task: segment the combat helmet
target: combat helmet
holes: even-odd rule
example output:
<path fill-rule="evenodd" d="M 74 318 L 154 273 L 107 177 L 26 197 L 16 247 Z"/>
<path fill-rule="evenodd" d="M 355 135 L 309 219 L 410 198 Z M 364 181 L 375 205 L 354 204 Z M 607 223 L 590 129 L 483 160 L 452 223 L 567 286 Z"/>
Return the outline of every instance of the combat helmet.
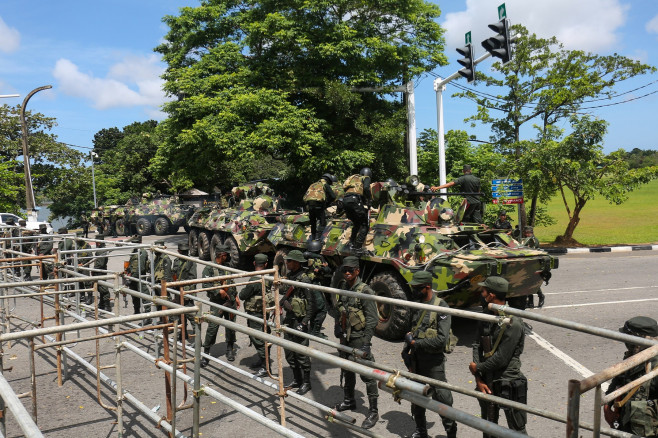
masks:
<path fill-rule="evenodd" d="M 372 177 L 372 172 L 370 168 L 369 167 L 365 167 L 361 169 L 360 174 L 361 176 L 368 177 Z"/>
<path fill-rule="evenodd" d="M 330 184 L 333 182 L 334 176 L 328 173 L 326 173 L 322 175 L 321 179 L 325 179 L 326 182 Z"/>

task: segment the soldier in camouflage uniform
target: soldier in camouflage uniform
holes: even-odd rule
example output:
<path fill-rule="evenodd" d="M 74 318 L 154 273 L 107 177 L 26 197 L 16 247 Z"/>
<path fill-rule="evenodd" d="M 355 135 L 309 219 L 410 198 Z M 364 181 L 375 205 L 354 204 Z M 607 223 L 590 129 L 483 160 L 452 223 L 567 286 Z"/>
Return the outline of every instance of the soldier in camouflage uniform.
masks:
<path fill-rule="evenodd" d="M 521 363 L 520 357 L 524 348 L 524 328 L 522 318 L 514 316 L 511 320 L 510 325 L 499 325 L 494 322 L 480 322 L 478 326 L 478 334 L 473 345 L 473 360 L 469 365 L 469 369 L 476 379 L 476 389 L 486 394 L 491 394 L 527 405 L 527 380 L 520 369 Z M 482 286 L 482 296 L 486 303 L 505 304 L 509 286 L 508 281 L 501 277 L 492 276 L 477 285 Z M 526 428 L 527 415 L 524 411 L 503 407 L 509 428 L 525 434 Z M 479 400 L 481 408 L 481 417 L 494 423 L 498 423 L 500 405 Z M 504 316 L 504 312 L 498 311 L 499 315 Z M 484 434 L 485 438 L 489 436 Z"/>
<path fill-rule="evenodd" d="M 326 262 L 322 258 L 320 254 L 322 247 L 321 241 L 313 241 L 308 244 L 307 248 L 308 252 L 316 255 L 311 255 L 309 259 L 309 276 L 313 284 L 325 286 L 329 286 L 332 278 L 333 272 Z M 310 334 L 324 339 L 328 338 L 322 331 L 324 321 L 327 314 L 327 305 L 324 293 L 318 290 L 312 289 L 310 291 L 315 302 L 315 313 L 310 316 Z"/>
<path fill-rule="evenodd" d="M 84 251 L 71 256 L 71 261 L 75 260 L 77 255 L 77 262 L 78 266 L 87 267 L 91 265 L 93 261 L 92 254 L 93 253 Z M 71 249 L 82 250 L 88 250 L 92 248 L 87 241 L 83 240 L 83 232 L 81 231 L 76 232 L 75 244 Z M 82 302 L 84 298 L 85 304 L 93 304 L 93 292 L 89 291 L 87 292 L 80 297 Z M 89 283 L 85 283 L 85 288 L 91 288 L 93 284 Z M 89 273 L 88 271 L 84 271 L 85 275 Z"/>
<path fill-rule="evenodd" d="M 658 377 L 655 377 L 635 387 L 604 406 L 604 416 L 610 426 L 621 431 L 644 437 L 658 437 Z M 644 316 L 638 316 L 628 320 L 619 331 L 629 335 L 658 340 L 658 324 L 655 319 Z M 658 368 L 658 355 L 650 360 L 635 367 L 620 375 L 614 377 L 606 393 L 606 395 L 643 376 L 652 370 Z M 627 343 L 627 350 L 622 358 L 625 360 L 648 347 Z"/>
<path fill-rule="evenodd" d="M 94 271 L 92 271 L 92 276 L 99 276 L 105 273 L 99 271 L 106 271 L 108 264 L 108 251 L 103 249 L 105 245 L 104 241 L 105 237 L 99 234 L 95 236 L 95 240 L 99 240 L 96 244 L 97 249 L 94 254 L 93 265 Z M 110 292 L 108 287 L 99 283 L 97 288 L 99 295 L 99 309 L 111 312 L 112 308 L 110 301 Z M 84 287 L 92 287 L 93 283 L 89 283 L 89 285 Z"/>
<path fill-rule="evenodd" d="M 447 382 L 445 370 L 445 349 L 450 340 L 451 316 L 435 312 L 428 312 L 424 310 L 412 309 L 411 326 L 413 331 L 408 333 L 405 337 L 405 349 L 410 348 L 414 366 L 413 372 L 420 375 Z M 432 274 L 428 271 L 417 271 L 413 275 L 410 285 L 412 289 L 412 300 L 441 307 L 448 307 L 447 303 L 442 299 L 436 296 L 432 288 Z M 416 424 L 416 430 L 409 438 L 428 438 L 426 416 L 426 408 L 417 405 L 411 404 L 411 412 Z M 432 397 L 436 400 L 448 406 L 453 406 L 453 397 L 449 390 L 433 386 Z M 457 437 L 457 423 L 453 420 L 446 417 L 441 417 L 444 428 L 449 438 Z"/>
<path fill-rule="evenodd" d="M 499 216 L 497 220 L 494 224 L 494 229 L 509 230 L 511 233 L 512 229 L 512 226 L 507 216 L 507 215 L 506 211 L 502 210 L 501 210 L 499 214 Z"/>
<path fill-rule="evenodd" d="M 260 283 L 253 283 L 245 286 L 239 293 L 239 298 L 244 304 L 244 309 L 248 314 L 263 319 L 263 310 L 262 287 Z M 259 359 L 255 362 L 249 367 L 258 371 L 254 374 L 258 377 L 267 377 L 266 362 L 265 341 L 256 337 L 250 336 L 250 339 L 257 352 Z M 254 258 L 254 271 L 260 271 L 267 268 L 268 256 L 264 254 L 256 254 Z M 271 302 L 265 302 L 266 307 L 273 305 L 270 292 L 271 285 L 271 281 L 265 281 L 266 293 L 266 299 Z M 256 330 L 263 331 L 263 324 L 252 320 L 247 320 L 248 327 Z M 253 281 L 259 277 L 251 277 Z"/>
<path fill-rule="evenodd" d="M 143 277 L 147 271 L 147 267 L 148 255 L 146 249 L 135 248 L 131 254 L 126 271 L 126 275 L 135 279 L 143 279 Z M 130 289 L 144 293 L 148 293 L 147 287 L 138 281 L 129 281 L 128 286 Z M 141 313 L 141 299 L 132 295 L 132 301 L 135 315 Z M 140 244 L 142 243 L 142 236 L 136 235 L 131 238 L 129 242 Z"/>
<path fill-rule="evenodd" d="M 32 239 L 24 239 L 21 241 L 22 247 L 21 252 L 32 254 L 35 247 L 35 241 Z M 30 280 L 31 278 L 32 263 L 35 261 L 24 261 L 20 263 L 23 264 L 28 265 L 23 267 L 23 278 L 26 280 Z M 21 233 L 22 236 L 33 236 L 37 234 L 35 231 L 29 230 L 26 227 L 26 221 L 22 219 L 19 220 L 19 224 L 22 228 Z"/>
<path fill-rule="evenodd" d="M 186 259 L 176 258 L 173 263 L 173 281 L 180 281 L 191 280 L 197 278 L 197 267 L 195 262 Z M 189 247 L 188 243 L 180 243 L 177 247 L 178 253 L 187 257 L 189 253 Z M 186 315 L 185 317 L 186 321 L 190 322 L 190 327 L 186 332 L 186 334 L 194 334 L 194 326 L 191 322 L 191 315 Z M 184 298 L 184 306 L 194 306 L 193 300 L 189 298 Z M 196 284 L 185 286 L 184 285 L 183 290 L 188 291 L 196 289 Z M 175 297 L 175 302 L 180 303 L 179 297 Z"/>
<path fill-rule="evenodd" d="M 39 227 L 39 234 L 43 236 L 39 238 L 36 249 L 36 255 L 52 255 L 53 248 L 53 244 L 52 237 L 47 235 L 47 225 L 41 224 Z M 42 279 L 48 279 L 53 271 L 53 261 L 49 259 L 50 260 L 43 260 L 41 265 L 42 269 L 41 275 Z"/>
<path fill-rule="evenodd" d="M 319 240 L 327 223 L 325 209 L 335 201 L 335 195 L 330 185 L 332 182 L 332 176 L 329 174 L 324 174 L 320 180 L 315 182 L 309 186 L 303 198 L 309 213 L 309 218 L 311 225 L 311 238 L 314 240 Z M 320 227 L 317 226 L 319 221 Z"/>
<path fill-rule="evenodd" d="M 375 361 L 371 351 L 371 340 L 374 334 L 374 330 L 379 320 L 376 305 L 373 300 L 362 300 L 357 298 L 338 296 L 336 307 L 336 320 L 334 333 L 341 343 L 355 349 L 361 350 L 367 354 L 366 360 Z M 375 296 L 374 291 L 360 279 L 359 258 L 351 256 L 345 258 L 341 269 L 343 276 L 338 288 Z M 361 427 L 369 429 L 376 425 L 378 418 L 378 389 L 376 380 L 372 378 L 361 376 L 361 380 L 365 383 L 369 404 L 368 414 Z M 336 411 L 356 410 L 355 390 L 356 380 L 356 373 L 344 369 L 343 374 L 345 379 L 344 390 L 344 400 L 335 406 Z M 353 359 L 354 358 L 340 351 L 340 357 Z"/>
<path fill-rule="evenodd" d="M 353 222 L 350 240 L 352 249 L 359 250 L 363 247 L 369 228 L 369 211 L 371 200 L 371 191 L 370 186 L 372 173 L 370 168 L 363 168 L 360 173 L 349 177 L 344 183 L 345 195 L 343 199 L 343 207 L 347 217 Z"/>
<path fill-rule="evenodd" d="M 282 285 L 279 293 L 282 297 L 280 301 L 281 308 L 286 311 L 283 323 L 290 328 L 307 333 L 309 329 L 310 316 L 315 312 L 315 302 L 309 289 L 304 287 L 298 287 Z M 311 362 L 309 357 L 303 354 L 285 350 L 285 357 L 293 372 L 293 381 L 285 385 L 287 389 L 297 389 L 297 393 L 302 395 L 308 392 L 311 388 L 310 374 L 311 370 Z M 288 272 L 286 278 L 290 280 L 306 283 L 310 283 L 310 279 L 301 266 L 307 262 L 300 250 L 292 250 L 284 258 Z M 286 332 L 284 335 L 284 339 L 306 346 L 310 345 L 309 340 Z"/>
<path fill-rule="evenodd" d="M 153 258 L 153 275 L 155 287 L 154 290 L 156 295 L 161 295 L 160 288 L 162 280 L 169 282 L 173 281 L 172 264 L 171 260 L 169 256 L 160 252 L 154 251 Z M 154 245 L 166 249 L 166 244 L 164 240 L 159 240 L 154 242 Z M 148 264 L 147 271 L 151 271 L 150 260 L 148 258 Z M 144 309 L 148 312 L 156 306 L 150 306 L 150 309 Z M 165 290 L 165 294 L 168 298 L 169 295 Z M 145 307 L 149 307 L 149 305 L 145 305 Z"/>
<path fill-rule="evenodd" d="M 534 234 L 534 230 L 532 226 L 526 226 L 523 240 L 522 245 L 535 249 L 537 249 L 540 247 L 540 243 Z M 545 296 L 540 287 L 537 292 L 538 300 L 538 307 L 542 308 L 545 302 Z M 527 298 L 527 308 L 534 308 L 534 294 L 530 294 Z"/>
<path fill-rule="evenodd" d="M 230 285 L 234 283 L 231 279 L 220 281 L 223 287 L 207 291 L 208 298 L 213 303 L 234 309 L 237 309 L 237 291 L 235 287 Z M 210 354 L 210 348 L 215 344 L 219 325 L 213 322 L 209 322 L 203 345 L 205 354 Z M 235 361 L 235 346 L 236 336 L 235 331 L 225 327 L 226 349 L 226 356 L 229 361 Z M 229 260 L 230 249 L 227 245 L 221 244 L 216 246 L 215 253 L 216 254 L 215 263 L 219 265 L 225 265 Z M 219 268 L 207 265 L 202 272 L 202 278 L 217 277 L 231 274 L 229 272 Z M 235 321 L 235 314 L 223 311 L 213 306 L 210 311 L 213 316 L 220 317 L 231 321 Z M 218 287 L 214 282 L 202 283 L 202 288 Z M 205 357 L 201 361 L 201 366 L 206 367 L 209 363 L 209 359 Z"/>
<path fill-rule="evenodd" d="M 480 193 L 480 179 L 471 174 L 471 165 L 463 165 L 463 171 L 464 175 L 455 180 L 439 186 L 430 187 L 434 192 L 444 188 L 448 188 L 457 185 L 460 191 L 470 193 Z M 481 203 L 478 197 L 470 195 L 465 197 L 468 204 L 467 208 L 462 219 L 463 222 L 469 222 L 482 223 L 481 208 Z"/>

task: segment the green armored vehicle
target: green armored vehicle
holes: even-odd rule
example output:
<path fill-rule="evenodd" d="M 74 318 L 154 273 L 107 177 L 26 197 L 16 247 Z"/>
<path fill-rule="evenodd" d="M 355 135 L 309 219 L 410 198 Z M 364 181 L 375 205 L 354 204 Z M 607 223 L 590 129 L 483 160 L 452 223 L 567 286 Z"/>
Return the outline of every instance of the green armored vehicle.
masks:
<path fill-rule="evenodd" d="M 194 212 L 194 206 L 179 203 L 177 197 L 160 195 L 152 198 L 149 194 L 143 194 L 141 201 L 136 202 L 134 201 L 129 202 L 121 222 L 117 220 L 117 232 L 122 224 L 123 232 L 118 234 L 131 235 L 133 230 L 137 234 L 144 236 L 154 233 L 157 235 L 175 234 L 181 226 L 185 227 L 187 232 L 187 221 Z"/>
<path fill-rule="evenodd" d="M 96 225 L 98 232 L 104 236 L 112 235 L 112 230 L 114 229 L 118 235 L 125 235 L 125 228 L 124 221 L 126 212 L 129 207 L 116 205 L 110 205 L 108 206 L 102 206 L 92 210 L 90 217 L 90 222 Z"/>
<path fill-rule="evenodd" d="M 276 223 L 276 217 L 282 214 L 278 209 L 278 201 L 268 184 L 258 182 L 232 188 L 230 197 L 219 204 L 200 208 L 188 220 L 188 239 L 191 256 L 197 256 L 203 260 L 214 259 L 216 245 L 225 244 L 230 248 L 230 255 L 229 266 L 242 268 L 247 267 L 251 258 L 257 253 L 266 253 L 273 252 L 274 248 L 267 240 L 267 236 Z"/>
<path fill-rule="evenodd" d="M 550 279 L 552 269 L 558 268 L 558 261 L 543 251 L 525 247 L 500 230 L 487 230 L 480 224 L 461 223 L 464 207 L 454 214 L 448 203 L 434 193 L 422 191 L 423 186 L 398 186 L 393 180 L 372 184 L 373 206 L 378 207 L 370 213 L 371 226 L 364 246 L 366 251 L 360 255 L 363 279 L 378 295 L 407 300 L 411 293 L 408 284 L 416 270 L 427 270 L 433 273 L 433 288 L 453 307 L 470 307 L 479 303 L 480 288 L 477 284 L 489 275 L 500 275 L 510 282 L 510 297 L 530 295 L 537 292 L 543 282 Z M 292 249 L 308 250 L 311 243 L 308 214 L 278 215 L 276 225 L 250 230 L 255 235 L 268 230 L 267 243 L 259 243 L 262 249 L 275 248 L 274 264 L 285 271 L 284 256 Z M 336 286 L 341 277 L 339 268 L 344 257 L 352 254 L 350 246 L 351 222 L 339 216 L 330 218 L 320 240 L 322 248 L 317 252 L 334 271 L 331 284 Z M 410 316 L 407 309 L 378 303 L 380 320 L 375 333 L 385 339 L 399 339 L 409 330 Z"/>

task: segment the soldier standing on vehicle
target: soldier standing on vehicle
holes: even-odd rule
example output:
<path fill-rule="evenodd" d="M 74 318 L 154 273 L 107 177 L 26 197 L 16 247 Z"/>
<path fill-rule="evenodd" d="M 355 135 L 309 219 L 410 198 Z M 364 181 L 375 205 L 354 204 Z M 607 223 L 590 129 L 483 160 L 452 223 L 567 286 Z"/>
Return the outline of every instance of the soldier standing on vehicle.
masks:
<path fill-rule="evenodd" d="M 328 174 L 324 174 L 320 180 L 315 182 L 309 186 L 303 198 L 309 213 L 309 218 L 311 225 L 311 234 L 312 240 L 319 240 L 326 225 L 326 215 L 325 210 L 335 199 L 335 195 L 330 185 L 332 182 L 332 175 Z M 318 221 L 321 226 L 318 227 Z"/>
<path fill-rule="evenodd" d="M 191 280 L 197 278 L 197 267 L 195 262 L 177 257 L 174 261 L 172 269 L 173 273 L 173 281 L 179 281 Z M 184 256 L 188 256 L 189 252 L 189 247 L 188 243 L 179 243 L 177 247 L 178 253 Z M 191 315 L 185 315 L 186 322 L 190 322 L 190 328 L 186 330 L 186 334 L 194 334 L 194 326 L 191 320 Z M 184 298 L 183 305 L 190 307 L 194 306 L 193 300 L 189 298 Z M 196 289 L 196 284 L 183 286 L 183 291 L 190 291 Z M 175 295 L 174 300 L 176 303 L 180 303 L 179 297 Z M 175 320 L 179 320 L 176 317 Z"/>
<path fill-rule="evenodd" d="M 262 285 L 259 283 L 253 283 L 245 286 L 239 293 L 239 298 L 244 304 L 244 309 L 248 314 L 263 319 L 263 302 Z M 268 365 L 266 360 L 265 341 L 256 337 L 250 336 L 251 343 L 256 349 L 258 356 L 258 360 L 249 366 L 252 369 L 257 370 L 255 374 L 258 377 L 264 377 L 268 375 L 266 365 Z M 267 255 L 263 254 L 256 254 L 254 258 L 254 271 L 260 271 L 266 269 L 268 261 Z M 271 285 L 271 281 L 265 281 L 266 299 L 265 306 L 268 307 L 275 304 L 270 291 Z M 247 321 L 248 327 L 259 331 L 263 331 L 263 324 L 249 319 Z M 253 282 L 260 277 L 249 277 Z M 270 331 L 268 326 L 268 333 Z"/>
<path fill-rule="evenodd" d="M 524 328 L 522 318 L 514 316 L 509 325 L 504 324 L 500 325 L 494 322 L 480 322 L 478 326 L 478 335 L 473 345 L 473 362 L 469 364 L 469 369 L 476 379 L 476 389 L 481 392 L 504 398 L 521 403 L 527 404 L 527 380 L 520 369 L 521 363 L 520 357 L 524 348 Z M 501 277 L 492 276 L 477 285 L 482 287 L 481 296 L 487 304 L 492 303 L 501 305 L 505 304 L 509 286 L 508 281 Z M 527 415 L 524 411 L 503 407 L 509 428 L 526 434 L 526 426 Z M 480 400 L 482 418 L 494 423 L 498 423 L 500 405 Z M 504 316 L 504 312 L 498 311 L 499 315 Z"/>
<path fill-rule="evenodd" d="M 147 272 L 147 263 L 148 255 L 145 249 L 135 248 L 131 254 L 125 273 L 129 277 L 131 277 L 135 280 L 128 280 L 128 287 L 132 290 L 148 294 L 147 287 L 140 282 L 140 281 Z M 142 313 L 141 308 L 141 299 L 132 295 L 132 301 L 134 310 L 134 314 L 138 314 Z M 132 243 L 141 244 L 142 242 L 142 236 L 137 235 L 128 240 Z"/>
<path fill-rule="evenodd" d="M 432 191 L 437 191 L 444 188 L 448 188 L 457 185 L 460 191 L 468 193 L 480 193 L 480 179 L 471 174 L 471 165 L 463 165 L 463 171 L 464 175 L 455 180 L 439 186 L 430 187 Z M 463 222 L 471 222 L 480 223 L 482 222 L 481 209 L 481 203 L 478 197 L 471 195 L 466 195 L 465 198 L 467 202 L 467 208 L 462 219 Z"/>
<path fill-rule="evenodd" d="M 376 304 L 373 300 L 363 300 L 359 298 L 339 296 L 336 305 L 336 320 L 334 334 L 343 344 L 366 353 L 366 360 L 375 361 L 371 349 L 372 345 L 371 340 L 374 334 L 374 330 L 379 320 Z M 360 279 L 359 258 L 350 256 L 344 259 L 341 269 L 343 276 L 338 288 L 375 296 L 374 291 Z M 369 404 L 368 415 L 363 422 L 361 427 L 369 429 L 375 426 L 379 418 L 378 411 L 378 387 L 375 379 L 361 376 L 361 380 L 365 383 Z M 344 393 L 344 400 L 335 406 L 336 411 L 356 410 L 355 390 L 356 380 L 356 375 L 353 371 L 342 370 L 342 376 L 346 380 L 343 387 Z M 354 359 L 345 353 L 339 352 L 340 357 Z"/>
<path fill-rule="evenodd" d="M 309 289 L 304 287 L 281 285 L 280 296 L 280 307 L 286 311 L 283 322 L 286 326 L 305 333 L 309 331 L 310 317 L 315 311 L 313 298 Z M 311 370 L 311 361 L 308 356 L 285 349 L 285 357 L 293 372 L 293 381 L 285 385 L 286 389 L 297 389 L 297 393 L 302 395 L 311 390 L 310 374 Z M 306 264 L 306 260 L 300 250 L 292 250 L 284 257 L 287 271 L 287 279 L 304 283 L 310 283 L 310 279 L 302 268 L 302 264 Z M 308 347 L 309 339 L 296 336 L 285 331 L 283 339 Z"/>
<path fill-rule="evenodd" d="M 352 230 L 350 238 L 350 242 L 352 250 L 360 250 L 365 242 L 369 228 L 369 212 L 371 200 L 371 191 L 370 187 L 372 174 L 371 169 L 366 167 L 362 169 L 359 174 L 352 175 L 344 182 L 343 186 L 345 193 L 343 200 L 343 207 L 347 217 L 352 221 Z"/>
<path fill-rule="evenodd" d="M 494 229 L 507 230 L 510 232 L 512 231 L 512 226 L 507 216 L 507 215 L 506 211 L 502 210 L 499 212 L 499 216 L 498 219 L 494 224 Z"/>
<path fill-rule="evenodd" d="M 644 437 L 658 437 L 658 377 L 655 377 L 631 389 L 603 407 L 605 419 L 611 427 L 625 432 Z M 644 338 L 652 338 L 658 340 L 658 323 L 655 319 L 644 316 L 637 316 L 626 321 L 623 327 L 618 330 L 623 333 Z M 658 355 L 649 360 L 613 378 L 606 394 L 610 393 L 643 376 L 652 370 L 658 368 Z M 623 356 L 624 361 L 648 347 L 626 343 L 627 350 Z"/>
<path fill-rule="evenodd" d="M 524 230 L 524 238 L 522 244 L 523 245 L 534 249 L 538 249 L 540 247 L 540 243 L 534 234 L 534 230 L 532 226 L 526 226 Z M 540 287 L 540 289 L 537 291 L 538 301 L 538 307 L 542 308 L 545 302 L 545 296 Z M 527 300 L 526 308 L 534 308 L 534 294 L 529 294 Z"/>
<path fill-rule="evenodd" d="M 227 280 L 221 280 L 219 288 L 215 282 L 209 282 L 201 284 L 203 288 L 209 288 L 214 287 L 215 289 L 207 291 L 208 298 L 212 303 L 233 309 L 237 309 L 237 291 L 235 287 L 230 285 L 234 283 L 231 279 Z M 219 325 L 213 322 L 209 322 L 206 331 L 205 339 L 203 344 L 204 352 L 210 355 L 210 348 L 215 344 Z M 225 327 L 226 349 L 226 356 L 229 361 L 235 361 L 235 346 L 236 336 L 235 331 Z M 230 248 L 224 244 L 216 245 L 215 254 L 215 263 L 219 265 L 223 265 L 229 261 Z M 202 278 L 217 277 L 231 274 L 227 271 L 213 266 L 207 265 L 202 272 Z M 215 307 L 211 307 L 211 315 L 229 320 L 230 321 L 235 321 L 235 314 L 221 310 Z M 209 363 L 209 359 L 205 357 L 201 361 L 201 367 L 206 367 Z"/>
<path fill-rule="evenodd" d="M 411 371 L 417 374 L 446 382 L 445 363 L 446 345 L 450 345 L 451 316 L 446 314 L 424 310 L 412 309 L 411 326 L 413 330 L 405 335 L 405 348 L 410 360 Z M 447 303 L 442 299 L 436 296 L 432 288 L 432 274 L 428 271 L 417 271 L 413 275 L 410 285 L 412 289 L 411 296 L 412 300 L 439 307 L 448 307 Z M 426 408 L 413 404 L 410 409 L 416 425 L 416 431 L 407 438 L 428 438 L 426 415 Z M 433 386 L 433 399 L 448 406 L 453 406 L 453 397 L 449 390 Z M 457 436 L 457 424 L 454 420 L 441 416 L 442 422 L 448 438 L 453 438 Z"/>
<path fill-rule="evenodd" d="M 39 224 L 39 233 L 41 236 L 39 239 L 36 250 L 36 255 L 52 255 L 53 248 L 53 244 L 52 237 L 47 234 L 47 224 Z M 41 260 L 41 275 L 42 279 L 48 279 L 50 275 L 53 271 L 53 262 L 51 258 L 47 260 Z"/>

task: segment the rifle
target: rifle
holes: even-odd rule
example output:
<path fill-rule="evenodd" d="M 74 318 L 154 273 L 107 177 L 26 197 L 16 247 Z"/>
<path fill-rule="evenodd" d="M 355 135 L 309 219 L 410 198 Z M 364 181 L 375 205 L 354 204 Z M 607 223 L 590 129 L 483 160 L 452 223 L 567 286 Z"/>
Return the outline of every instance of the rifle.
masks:
<path fill-rule="evenodd" d="M 292 306 L 289 300 L 290 296 L 291 296 L 293 291 L 294 291 L 294 286 L 290 286 L 285 293 L 283 298 L 280 300 L 279 304 L 281 308 L 281 313 L 282 313 L 284 307 L 287 311 L 292 311 Z"/>
<path fill-rule="evenodd" d="M 486 334 L 481 337 L 481 344 L 483 353 L 486 354 L 490 353 L 492 349 L 491 335 L 489 329 L 486 329 Z M 497 410 L 496 405 L 492 402 L 486 402 L 486 413 L 488 421 L 493 421 Z M 476 376 L 476 380 L 482 380 L 491 390 L 493 387 L 493 382 L 489 375 L 482 376 Z"/>
<path fill-rule="evenodd" d="M 349 335 L 348 337 L 347 329 L 348 331 L 347 322 L 347 311 L 343 310 L 340 314 L 340 325 L 341 329 L 340 344 L 343 345 L 347 345 Z M 341 369 L 340 380 L 340 386 L 343 387 L 343 383 L 345 371 L 342 367 Z"/>
<path fill-rule="evenodd" d="M 415 373 L 415 363 L 413 351 L 413 346 L 405 341 L 405 345 L 401 353 L 402 359 L 409 372 Z"/>

